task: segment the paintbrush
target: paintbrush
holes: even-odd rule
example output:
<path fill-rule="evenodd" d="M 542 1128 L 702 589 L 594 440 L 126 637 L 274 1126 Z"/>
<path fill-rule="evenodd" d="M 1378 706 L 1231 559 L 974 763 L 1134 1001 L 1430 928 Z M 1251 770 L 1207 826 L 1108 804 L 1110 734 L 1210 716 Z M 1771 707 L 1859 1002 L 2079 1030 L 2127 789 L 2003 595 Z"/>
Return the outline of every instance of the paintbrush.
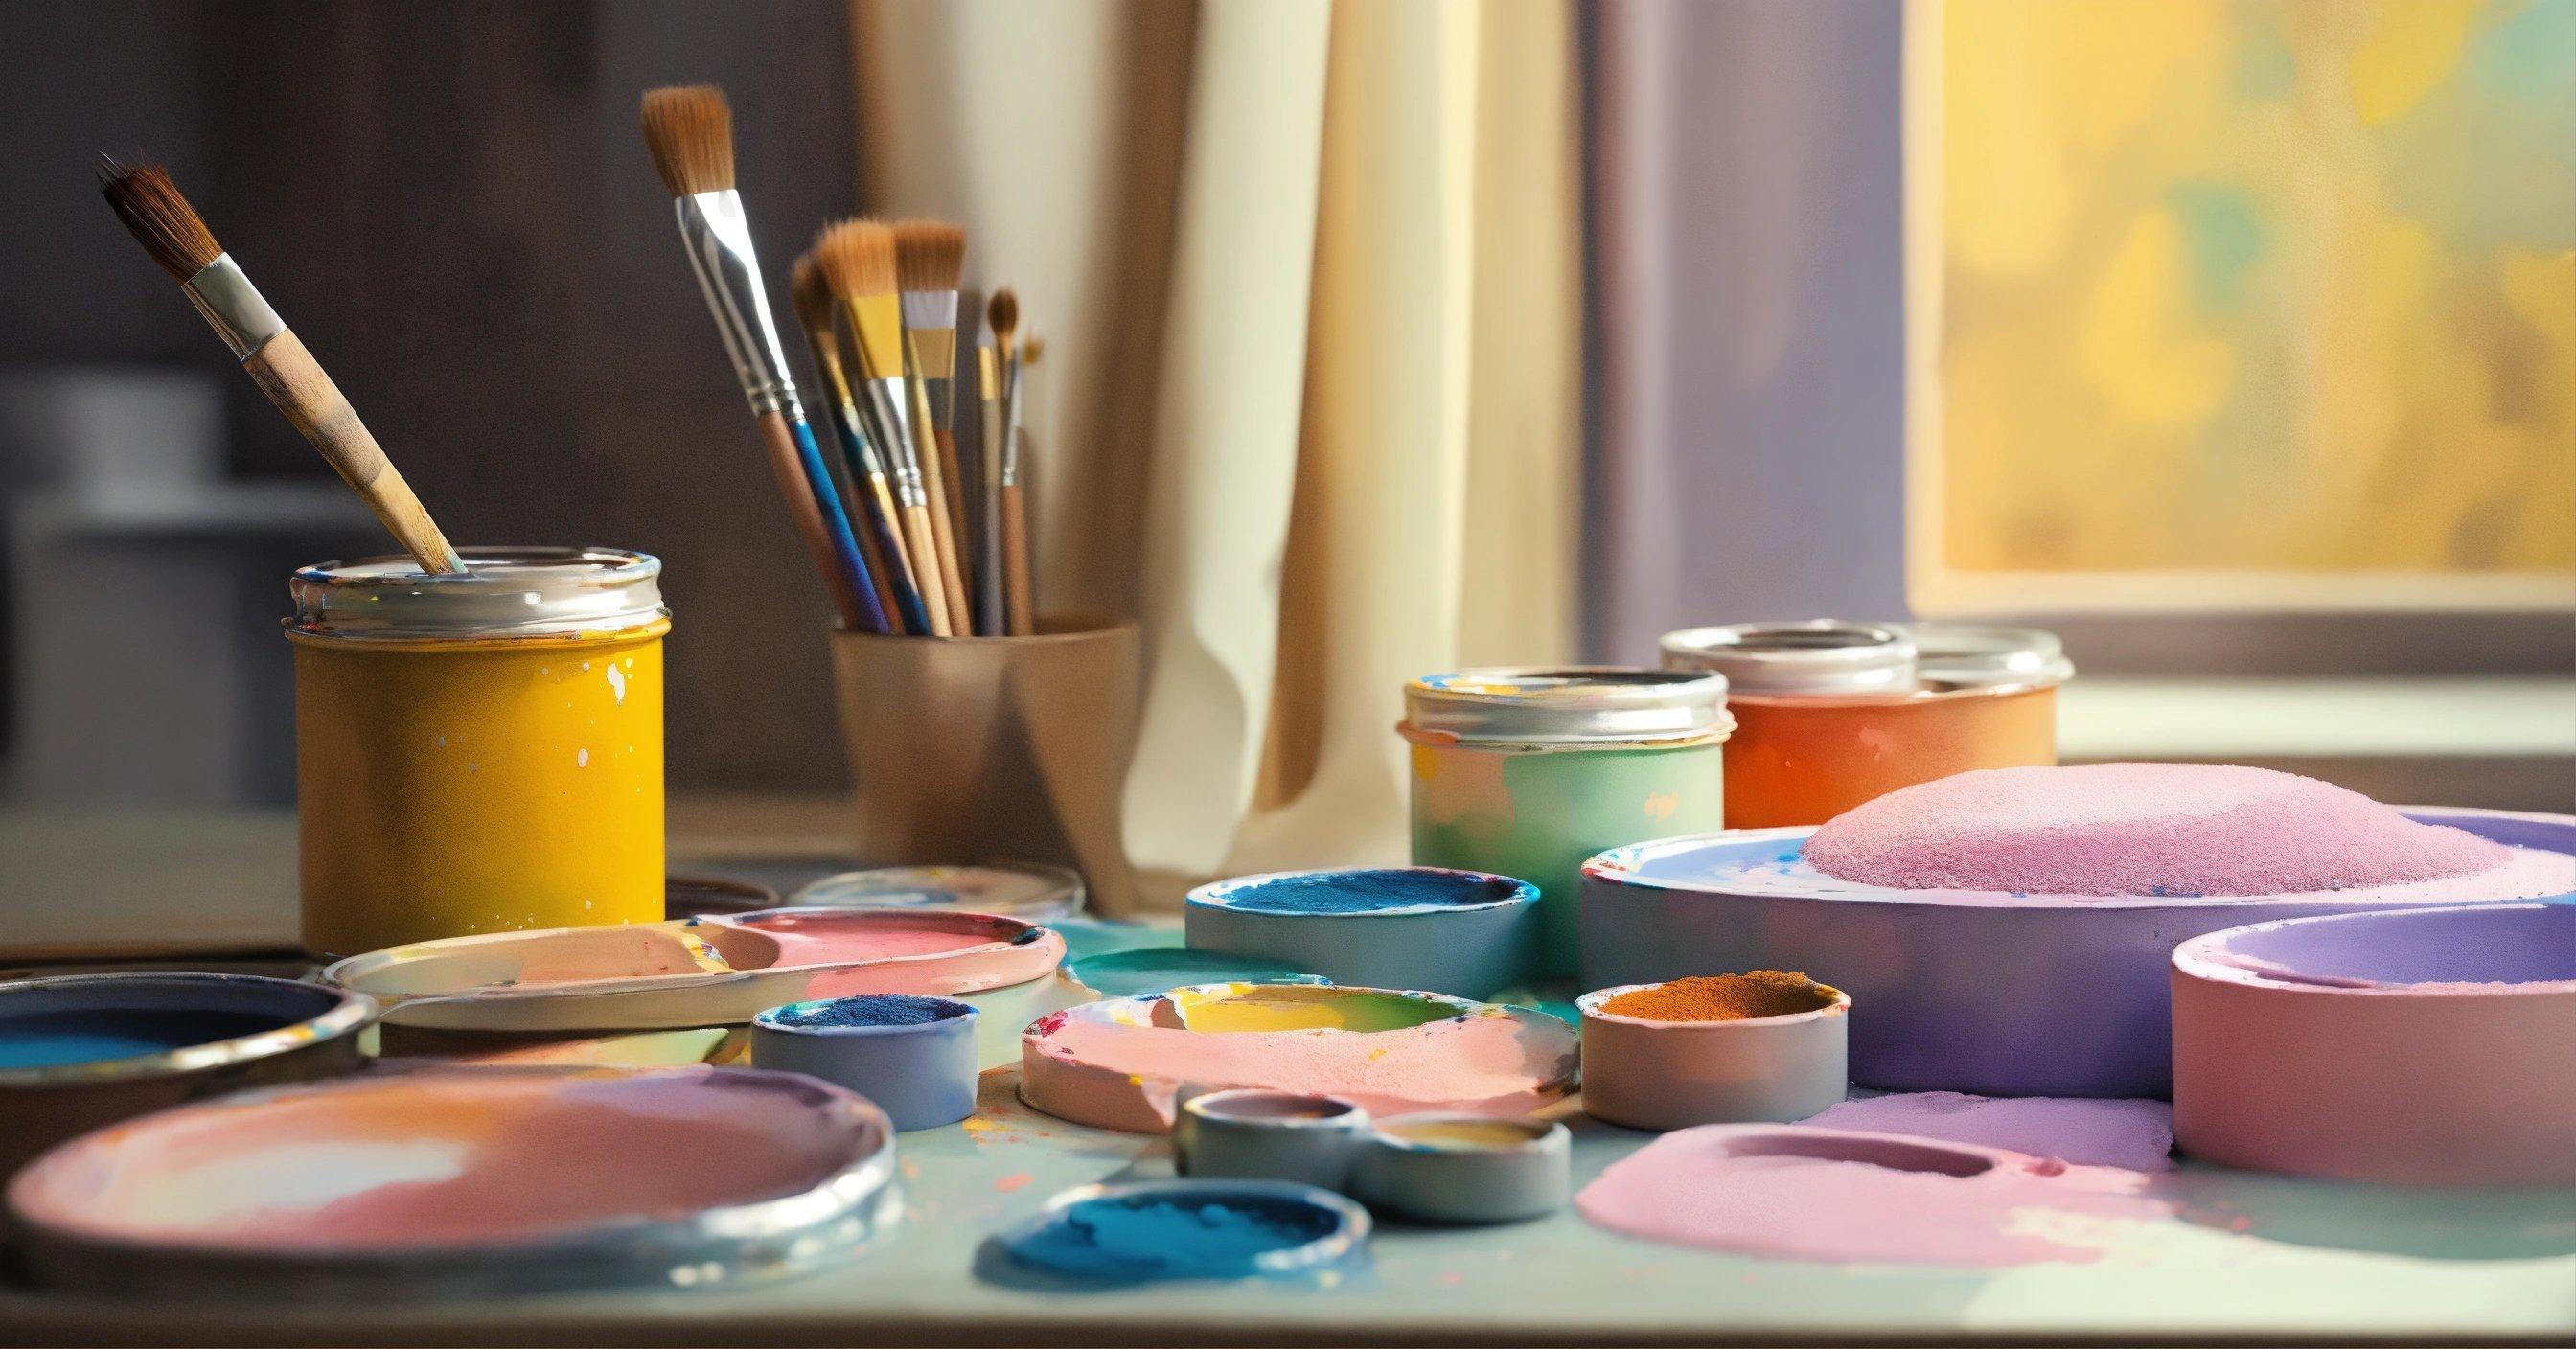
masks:
<path fill-rule="evenodd" d="M 867 522 L 861 537 L 888 613 L 900 618 L 903 630 L 917 636 L 932 632 L 902 539 L 900 524 L 883 454 L 856 404 L 835 323 L 833 296 L 815 253 L 810 250 L 796 260 L 791 269 L 791 302 L 824 382 L 828 412 L 836 433 L 850 485 L 851 513 Z"/>
<path fill-rule="evenodd" d="M 1009 634 L 1022 637 L 1034 633 L 1034 600 L 1030 541 L 1027 529 L 1023 475 L 1025 444 L 1026 369 L 1037 364 L 1043 349 L 1039 339 L 1032 337 L 1003 361 L 1005 439 L 1001 475 L 1001 515 L 1004 532 L 1005 606 Z"/>
<path fill-rule="evenodd" d="M 229 346 L 249 376 L 370 508 L 426 573 L 464 574 L 465 564 L 328 374 L 262 297 L 235 260 L 218 245 L 205 223 L 158 165 L 126 166 L 102 155 L 99 171 L 103 191 L 113 210 L 155 262 L 178 281 L 190 302 Z"/>
<path fill-rule="evenodd" d="M 919 446 L 952 624 L 961 635 L 973 632 L 964 573 L 968 534 L 963 487 L 953 437 L 953 383 L 958 282 L 961 277 L 966 235 L 962 226 L 934 220 L 912 220 L 893 225 L 906 357 L 917 442 Z"/>
<path fill-rule="evenodd" d="M 859 355 L 864 414 L 873 423 L 890 468 L 905 543 L 933 636 L 963 635 L 952 619 L 920 453 L 927 428 L 914 425 L 904 372 L 900 307 L 892 231 L 880 221 L 853 220 L 826 227 L 813 250 L 834 298 L 841 306 Z"/>
<path fill-rule="evenodd" d="M 987 342 L 978 348 L 979 365 L 981 450 L 980 497 L 982 531 L 979 537 L 979 625 L 996 635 L 1012 633 L 1007 583 L 1011 568 L 1009 540 L 1021 532 L 1009 522 L 1006 490 L 1009 437 L 1007 377 L 1017 362 L 1018 301 L 1014 290 L 1003 286 L 989 298 L 986 309 Z"/>
<path fill-rule="evenodd" d="M 652 89 L 642 99 L 642 127 L 655 167 L 673 197 L 676 218 L 690 261 L 749 403 L 783 494 L 849 629 L 885 633 L 892 630 L 795 389 L 773 321 L 745 212 L 737 190 L 730 108 L 720 89 L 706 85 Z"/>

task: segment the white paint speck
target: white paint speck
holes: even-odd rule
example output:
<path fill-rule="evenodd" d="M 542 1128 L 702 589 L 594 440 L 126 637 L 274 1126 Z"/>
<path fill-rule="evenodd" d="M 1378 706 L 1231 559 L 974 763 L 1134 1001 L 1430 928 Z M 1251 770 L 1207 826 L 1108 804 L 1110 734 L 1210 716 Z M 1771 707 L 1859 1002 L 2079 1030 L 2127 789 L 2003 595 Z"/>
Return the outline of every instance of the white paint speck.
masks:
<path fill-rule="evenodd" d="M 580 667 L 582 671 L 587 672 L 592 668 L 592 662 L 583 661 Z"/>
<path fill-rule="evenodd" d="M 586 767 L 589 761 L 589 753 L 586 747 L 577 750 L 576 761 L 577 767 Z"/>
<path fill-rule="evenodd" d="M 443 735 L 436 736 L 436 746 L 442 748 L 446 747 L 447 741 L 447 737 Z"/>
<path fill-rule="evenodd" d="M 627 678 L 624 672 L 613 663 L 606 671 L 606 677 L 613 690 L 615 702 L 621 706 L 626 690 Z"/>

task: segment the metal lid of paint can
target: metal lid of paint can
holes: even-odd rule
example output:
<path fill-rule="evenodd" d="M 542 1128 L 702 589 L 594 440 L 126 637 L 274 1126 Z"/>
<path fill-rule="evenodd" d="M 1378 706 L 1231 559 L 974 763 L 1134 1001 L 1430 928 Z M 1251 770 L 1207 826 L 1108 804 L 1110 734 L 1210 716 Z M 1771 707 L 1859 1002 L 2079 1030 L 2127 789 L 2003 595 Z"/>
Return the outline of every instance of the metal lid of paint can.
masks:
<path fill-rule="evenodd" d="M 1644 745 L 1664 747 L 1724 741 L 1735 725 L 1725 706 L 1729 680 L 1724 675 L 1706 671 L 1604 666 L 1481 667 L 1417 678 L 1406 686 L 1407 717 L 1397 728 L 1410 741 L 1433 744 L 1472 743 L 1562 747 Z"/>
<path fill-rule="evenodd" d="M 296 613 L 286 623 L 290 636 L 328 640 L 465 640 L 619 634 L 667 624 L 668 614 L 657 585 L 662 563 L 649 554 L 599 547 L 488 547 L 463 549 L 467 573 L 427 575 L 408 555 L 387 555 L 299 567 L 289 582 Z"/>
<path fill-rule="evenodd" d="M 1762 622 L 1692 628 L 1664 634 L 1659 643 L 1665 669 L 1721 672 L 1737 693 L 1761 695 L 1811 695 L 1902 694 L 1912 692 L 1917 682 L 1917 652 L 1914 643 L 1896 626 L 1824 619 L 1788 622 Z"/>
<path fill-rule="evenodd" d="M 2074 670 L 2055 634 L 2033 628 L 1949 623 L 1883 624 L 1906 635 L 1915 645 L 1917 675 L 1925 684 L 1950 689 L 1987 689 L 2003 687 L 2053 687 L 2072 678 Z"/>

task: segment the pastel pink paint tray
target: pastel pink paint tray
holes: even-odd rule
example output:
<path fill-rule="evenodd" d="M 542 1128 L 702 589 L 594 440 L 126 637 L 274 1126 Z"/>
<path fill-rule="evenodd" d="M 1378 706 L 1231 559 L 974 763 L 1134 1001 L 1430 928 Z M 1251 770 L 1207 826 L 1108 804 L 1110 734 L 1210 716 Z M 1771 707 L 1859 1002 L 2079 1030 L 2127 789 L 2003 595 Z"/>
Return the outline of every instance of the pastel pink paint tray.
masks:
<path fill-rule="evenodd" d="M 655 923 L 487 934 L 410 944 L 341 960 L 322 971 L 323 981 L 374 996 L 391 1025 L 479 1031 L 632 1031 L 746 1023 L 763 1010 L 797 1001 L 869 993 L 902 993 L 966 998 L 1050 979 L 1065 954 L 1063 940 L 1053 930 L 1007 917 L 964 913 L 882 910 L 780 909 Z"/>

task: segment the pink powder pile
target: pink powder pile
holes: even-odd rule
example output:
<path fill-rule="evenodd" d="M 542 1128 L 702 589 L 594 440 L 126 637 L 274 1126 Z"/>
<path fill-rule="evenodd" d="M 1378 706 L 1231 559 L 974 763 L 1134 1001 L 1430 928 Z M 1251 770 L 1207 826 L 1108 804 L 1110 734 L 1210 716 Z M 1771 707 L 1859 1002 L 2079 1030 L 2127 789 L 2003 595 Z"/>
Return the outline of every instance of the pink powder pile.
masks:
<path fill-rule="evenodd" d="M 2103 1221 L 2149 1221 L 2172 1215 L 2175 1204 L 2154 1194 L 2149 1178 L 2125 1169 L 2081 1167 L 2011 1152 L 1801 1126 L 1704 1126 L 1667 1134 L 1611 1166 L 1575 1199 L 1578 1212 L 1596 1226 L 1636 1238 L 1769 1258 L 1981 1267 L 2096 1260 L 2108 1236 Z M 1939 1170 L 1941 1161 L 1971 1165 Z"/>
<path fill-rule="evenodd" d="M 2172 1107 L 2163 1101 L 2131 1099 L 1995 1098 L 1947 1091 L 1894 1094 L 1842 1101 L 1804 1122 L 1815 1127 L 1894 1134 L 1978 1144 L 2089 1166 L 2109 1166 L 2144 1172 L 2171 1170 Z"/>
<path fill-rule="evenodd" d="M 1807 862 L 1832 877 L 1889 888 L 2077 895 L 2186 897 L 2285 894 L 2395 885 L 2464 876 L 2507 864 L 2513 850 L 2458 829 L 2417 823 L 2355 792 L 2297 775 L 2241 766 L 2127 763 L 1974 771 L 1898 790 L 1849 810 L 1818 829 L 1803 849 Z"/>

